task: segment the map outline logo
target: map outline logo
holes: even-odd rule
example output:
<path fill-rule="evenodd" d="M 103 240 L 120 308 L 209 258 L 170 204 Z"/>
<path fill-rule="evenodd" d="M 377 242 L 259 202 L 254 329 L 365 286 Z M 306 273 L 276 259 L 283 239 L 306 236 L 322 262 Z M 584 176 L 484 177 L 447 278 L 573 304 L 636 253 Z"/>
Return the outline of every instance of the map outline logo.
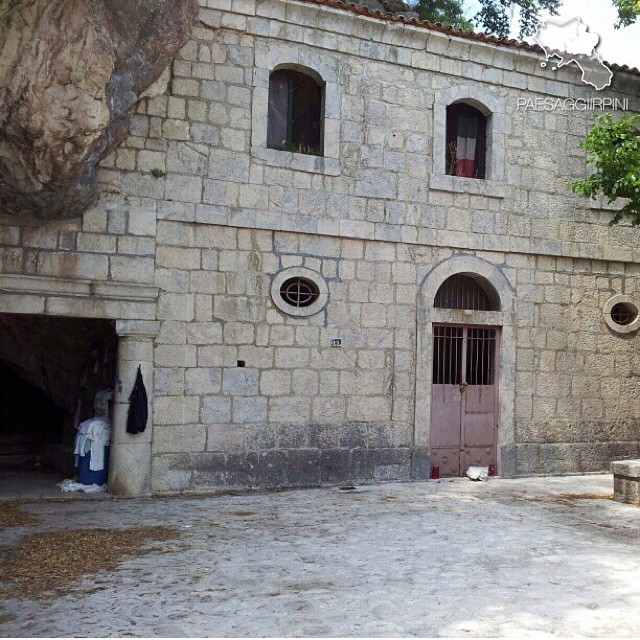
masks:
<path fill-rule="evenodd" d="M 561 22 L 550 20 L 543 22 L 533 38 L 544 51 L 546 60 L 540 66 L 545 67 L 552 58 L 560 59 L 553 70 L 573 63 L 582 71 L 582 82 L 591 86 L 600 91 L 610 86 L 613 78 L 613 73 L 596 51 L 601 37 L 596 33 L 590 32 L 588 27 L 579 16 Z"/>

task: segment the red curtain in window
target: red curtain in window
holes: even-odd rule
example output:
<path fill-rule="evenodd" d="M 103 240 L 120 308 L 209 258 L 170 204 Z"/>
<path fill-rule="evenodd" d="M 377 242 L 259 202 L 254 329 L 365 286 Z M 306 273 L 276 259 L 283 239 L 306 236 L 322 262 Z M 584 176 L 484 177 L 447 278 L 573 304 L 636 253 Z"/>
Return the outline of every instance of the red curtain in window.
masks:
<path fill-rule="evenodd" d="M 476 118 L 461 116 L 458 119 L 455 170 L 455 175 L 462 177 L 475 177 L 475 159 L 478 134 L 478 122 Z"/>

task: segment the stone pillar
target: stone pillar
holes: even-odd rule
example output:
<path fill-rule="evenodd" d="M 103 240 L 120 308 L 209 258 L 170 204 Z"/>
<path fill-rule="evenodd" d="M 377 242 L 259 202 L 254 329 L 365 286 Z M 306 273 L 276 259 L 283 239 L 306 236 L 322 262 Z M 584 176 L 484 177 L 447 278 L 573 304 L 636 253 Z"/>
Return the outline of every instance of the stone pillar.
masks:
<path fill-rule="evenodd" d="M 149 494 L 151 486 L 151 453 L 153 426 L 152 404 L 153 400 L 153 341 L 159 330 L 159 322 L 150 321 L 121 320 L 116 322 L 116 331 L 119 337 L 117 377 L 115 386 L 113 420 L 108 485 L 108 491 L 115 495 L 132 496 Z M 126 432 L 126 427 L 129 404 L 128 400 L 134 385 L 138 367 L 140 365 L 147 393 L 149 414 L 145 431 L 138 434 L 130 434 Z"/>
<path fill-rule="evenodd" d="M 611 464 L 611 471 L 614 477 L 614 499 L 619 502 L 640 505 L 640 459 L 631 459 L 633 460 L 613 461 Z"/>

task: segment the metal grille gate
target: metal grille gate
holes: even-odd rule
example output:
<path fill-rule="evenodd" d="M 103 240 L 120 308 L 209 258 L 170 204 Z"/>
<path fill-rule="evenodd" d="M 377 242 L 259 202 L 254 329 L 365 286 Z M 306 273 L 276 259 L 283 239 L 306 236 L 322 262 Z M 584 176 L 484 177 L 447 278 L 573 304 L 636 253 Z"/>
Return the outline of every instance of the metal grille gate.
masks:
<path fill-rule="evenodd" d="M 432 468 L 438 465 L 440 476 L 457 476 L 464 475 L 469 466 L 484 466 L 495 465 L 497 426 L 497 353 L 498 331 L 494 328 L 451 326 L 434 326 L 433 343 L 433 364 L 430 443 Z"/>
<path fill-rule="evenodd" d="M 434 301 L 434 307 L 450 309 L 481 310 L 499 310 L 491 301 L 486 292 L 476 280 L 469 276 L 464 274 L 457 274 L 448 278 L 441 286 L 437 292 Z"/>

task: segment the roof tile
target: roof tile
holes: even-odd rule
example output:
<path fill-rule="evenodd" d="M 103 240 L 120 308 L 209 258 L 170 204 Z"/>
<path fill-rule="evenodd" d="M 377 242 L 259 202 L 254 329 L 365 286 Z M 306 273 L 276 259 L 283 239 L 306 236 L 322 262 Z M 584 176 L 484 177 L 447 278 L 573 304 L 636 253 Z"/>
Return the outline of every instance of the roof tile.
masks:
<path fill-rule="evenodd" d="M 440 23 L 432 23 L 428 21 L 414 18 L 408 18 L 404 16 L 390 13 L 383 13 L 378 10 L 372 10 L 364 6 L 358 6 L 352 3 L 345 3 L 338 0 L 299 0 L 308 3 L 325 6 L 389 22 L 397 22 L 426 29 L 461 38 L 503 47 L 514 48 L 537 53 L 544 54 L 544 50 L 540 46 L 512 39 L 498 37 L 446 26 Z M 640 76 L 640 69 L 613 63 L 604 62 L 613 71 L 624 72 Z"/>

